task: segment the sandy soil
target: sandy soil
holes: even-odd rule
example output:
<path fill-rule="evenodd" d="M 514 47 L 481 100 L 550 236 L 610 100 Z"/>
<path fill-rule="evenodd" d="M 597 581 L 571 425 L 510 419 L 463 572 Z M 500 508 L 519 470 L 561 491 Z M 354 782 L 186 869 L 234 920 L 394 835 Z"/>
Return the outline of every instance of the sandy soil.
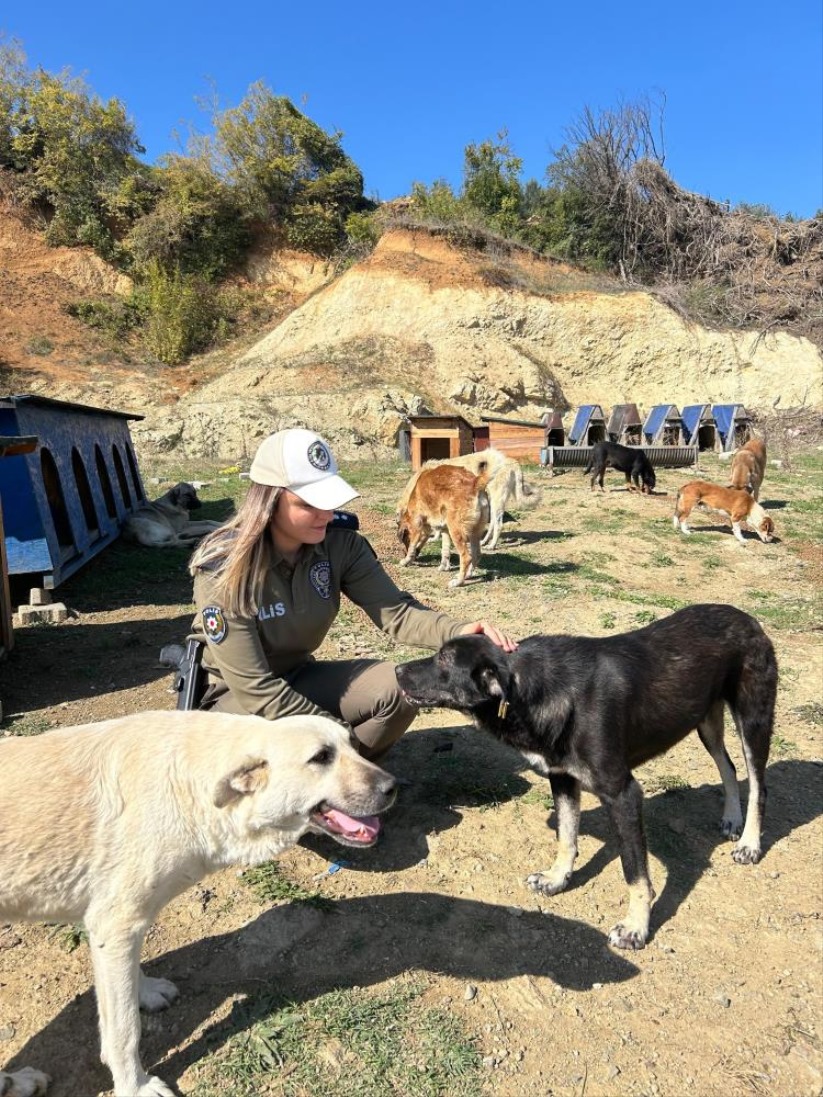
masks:
<path fill-rule="evenodd" d="M 448 591 L 433 548 L 418 570 L 399 570 L 389 514 L 404 474 L 396 468 L 359 505 L 363 528 L 407 589 L 463 618 L 486 616 L 522 636 L 538 631 L 598 633 L 635 627 L 681 602 L 730 601 L 763 614 L 781 665 L 777 726 L 770 767 L 764 858 L 757 866 L 737 867 L 718 831 L 722 800 L 717 772 L 695 736 L 641 770 L 656 898 L 650 943 L 641 953 L 616 953 L 605 939 L 626 899 L 615 843 L 600 804 L 584 795 L 580 856 L 572 888 L 549 901 L 527 891 L 523 879 L 553 858 L 553 815 L 547 812 L 548 784 L 514 755 L 448 712 L 425 713 L 390 756 L 387 766 L 406 782 L 379 844 L 372 851 L 344 851 L 347 868 L 328 874 L 341 850 L 321 843 L 287 853 L 280 865 L 289 879 L 335 900 L 333 913 L 298 905 L 261 903 L 233 870 L 211 878 L 168 907 L 146 941 L 147 970 L 173 978 L 184 996 L 170 1012 L 145 1020 L 144 1060 L 184 1092 L 215 1093 L 209 1081 L 229 1038 L 241 1028 L 243 999 L 269 987 L 307 1001 L 335 987 L 385 988 L 414 971 L 427 981 L 426 999 L 454 1011 L 482 1049 L 488 1092 L 503 1095 L 813 1095 L 821 1093 L 823 770 L 820 693 L 823 651 L 812 611 L 822 572 L 820 546 L 785 536 L 796 510 L 813 498 L 815 484 L 786 476 L 769 492 L 781 541 L 741 547 L 716 523 L 688 540 L 671 530 L 672 495 L 684 474 L 661 473 L 658 496 L 645 500 L 614 489 L 593 497 L 579 476 L 539 473 L 543 501 L 506 530 L 498 552 L 485 558 L 485 580 L 463 590 Z M 144 550 L 119 544 L 58 592 L 76 615 L 62 627 L 19 629 L 13 657 L 1 670 L 6 733 L 22 734 L 138 710 L 173 707 L 168 675 L 156 664 L 160 645 L 184 634 L 192 611 L 183 555 L 147 558 Z M 65 928 L 0 925 L 0 1062 L 36 1066 L 54 1075 L 53 1097 L 105 1093 L 111 1080 L 98 1061 L 94 1005 L 86 947 L 67 952 Z M 325 646 L 326 654 L 372 652 L 405 658 L 354 612 L 343 614 Z M 741 773 L 743 760 L 734 740 L 729 748 Z M 276 1075 L 260 1092 L 281 1093 Z"/>

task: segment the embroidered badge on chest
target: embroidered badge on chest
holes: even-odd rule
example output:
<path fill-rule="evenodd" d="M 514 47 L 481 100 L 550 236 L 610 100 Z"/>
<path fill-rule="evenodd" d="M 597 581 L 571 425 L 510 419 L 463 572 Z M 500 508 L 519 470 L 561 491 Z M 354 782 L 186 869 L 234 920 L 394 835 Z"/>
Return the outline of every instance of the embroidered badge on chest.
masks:
<path fill-rule="evenodd" d="M 329 560 L 325 560 L 314 564 L 309 571 L 309 578 L 312 585 L 318 594 L 324 599 L 329 599 L 331 594 L 331 570 Z"/>
<path fill-rule="evenodd" d="M 208 606 L 202 610 L 202 616 L 205 635 L 210 642 L 217 644 L 221 642 L 227 634 L 228 628 L 222 609 L 216 606 Z"/>

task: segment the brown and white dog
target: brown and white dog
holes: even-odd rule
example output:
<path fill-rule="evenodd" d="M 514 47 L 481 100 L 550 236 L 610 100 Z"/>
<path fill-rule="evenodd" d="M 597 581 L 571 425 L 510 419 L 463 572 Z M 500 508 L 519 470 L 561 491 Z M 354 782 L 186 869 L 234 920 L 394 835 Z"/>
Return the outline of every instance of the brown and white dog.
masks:
<path fill-rule="evenodd" d="M 725 515 L 730 519 L 734 535 L 740 543 L 745 544 L 740 525 L 745 524 L 755 531 L 763 542 L 771 542 L 774 529 L 773 521 L 749 491 L 726 487 L 699 480 L 685 484 L 678 492 L 673 520 L 674 527 L 686 534 L 692 533 L 685 521 L 695 507 Z"/>
<path fill-rule="evenodd" d="M 749 492 L 757 500 L 766 469 L 766 445 L 761 439 L 751 439 L 742 447 L 736 451 L 732 459 L 729 487 Z"/>
<path fill-rule="evenodd" d="M 429 538 L 438 533 L 443 534 L 440 570 L 449 571 L 451 542 L 459 555 L 458 576 L 450 581 L 449 586 L 460 586 L 474 573 L 479 563 L 481 538 L 489 523 L 489 505 L 485 489 L 491 474 L 487 465 L 475 476 L 469 469 L 445 464 L 421 470 L 398 517 L 398 537 L 407 550 L 401 565 L 412 564 Z"/>

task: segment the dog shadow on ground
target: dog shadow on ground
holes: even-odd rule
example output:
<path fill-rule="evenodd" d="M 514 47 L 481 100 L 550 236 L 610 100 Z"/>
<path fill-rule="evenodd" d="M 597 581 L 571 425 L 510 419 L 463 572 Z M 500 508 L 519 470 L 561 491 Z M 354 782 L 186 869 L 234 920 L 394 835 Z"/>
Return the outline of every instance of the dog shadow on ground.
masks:
<path fill-rule="evenodd" d="M 199 939 L 144 966 L 148 974 L 173 979 L 183 998 L 169 1012 L 145 1019 L 141 1051 L 146 1068 L 170 1083 L 262 1017 L 271 1015 L 281 1004 L 308 1002 L 335 990 L 370 987 L 412 971 L 425 971 L 481 983 L 543 976 L 561 987 L 576 991 L 590 990 L 594 983 L 613 984 L 631 979 L 640 971 L 629 958 L 609 950 L 604 933 L 572 919 L 423 891 L 341 899 L 328 912 L 298 903 L 271 908 L 237 931 Z M 75 1097 L 79 1093 L 96 1093 L 110 1085 L 108 1074 L 97 1060 L 94 994 L 90 990 L 74 999 L 20 1051 L 8 1068 L 35 1065 L 55 1077 L 49 1097 Z M 538 986 L 530 992 L 548 1009 L 551 1005 Z M 193 1032 L 199 1033 L 189 1046 L 182 1046 Z M 226 1003 L 234 1000 L 227 1016 Z"/>
<path fill-rule="evenodd" d="M 651 865 L 652 882 L 658 892 L 651 914 L 650 940 L 660 927 L 672 918 L 711 864 L 712 855 L 718 846 L 727 846 L 730 871 L 740 874 L 742 887 L 748 867 L 735 865 L 731 858 L 733 843 L 722 838 L 719 825 L 723 806 L 723 793 L 719 778 L 716 784 L 670 789 L 644 797 L 644 820 L 649 852 L 665 864 L 666 881 L 661 891 Z M 815 762 L 782 760 L 769 766 L 766 775 L 768 798 L 763 831 L 763 860 L 768 861 L 770 848 L 797 828 L 811 822 L 823 813 L 823 766 Z M 582 813 L 580 831 L 603 841 L 603 845 L 587 863 L 578 862 L 569 888 L 578 887 L 598 876 L 610 861 L 619 857 L 619 850 L 605 808 L 599 807 Z M 749 782 L 741 780 L 741 797 L 745 814 Z M 620 913 L 625 896 L 615 896 L 614 909 L 616 919 Z"/>

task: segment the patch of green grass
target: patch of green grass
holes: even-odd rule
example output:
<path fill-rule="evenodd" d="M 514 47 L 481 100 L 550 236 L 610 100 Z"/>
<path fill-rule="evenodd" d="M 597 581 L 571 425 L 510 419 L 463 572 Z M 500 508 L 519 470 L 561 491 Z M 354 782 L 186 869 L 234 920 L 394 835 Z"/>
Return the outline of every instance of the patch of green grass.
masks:
<path fill-rule="evenodd" d="M 701 562 L 701 566 L 708 571 L 712 571 L 720 568 L 724 566 L 723 560 L 719 557 L 711 555 L 704 558 Z"/>
<path fill-rule="evenodd" d="M 795 714 L 803 721 L 817 727 L 823 726 L 823 705 L 819 702 L 813 702 L 796 706 L 790 710 Z"/>
<path fill-rule="evenodd" d="M 810 628 L 816 623 L 817 605 L 814 599 L 798 598 L 790 598 L 780 591 L 771 591 L 749 590 L 743 608 L 754 616 L 763 624 L 772 628 L 803 631 Z"/>
<path fill-rule="evenodd" d="M 37 335 L 30 339 L 25 348 L 26 353 L 35 356 L 47 356 L 51 354 L 56 347 L 52 340 L 45 336 Z"/>
<path fill-rule="evenodd" d="M 482 1090 L 480 1053 L 453 1012 L 425 1007 L 420 1000 L 426 988 L 422 981 L 413 981 L 376 994 L 359 988 L 335 990 L 312 1001 L 301 1003 L 265 996 L 247 1000 L 224 1027 L 239 1031 L 208 1061 L 208 1074 L 197 1086 L 194 1097 L 212 1097 L 216 1092 L 229 1093 L 234 1097 L 256 1097 L 263 1092 L 275 1092 L 286 1097 L 349 1093 L 362 1097 L 478 1097 Z"/>
<path fill-rule="evenodd" d="M 680 776 L 675 774 L 662 774 L 647 777 L 643 781 L 643 788 L 646 793 L 654 793 L 662 791 L 672 791 L 678 789 L 688 788 L 688 782 Z"/>
<path fill-rule="evenodd" d="M 653 611 L 644 609 L 633 614 L 632 620 L 638 625 L 642 626 L 652 623 L 658 619 L 658 615 Z"/>
<path fill-rule="evenodd" d="M 611 612 L 602 612 L 599 617 L 599 623 L 602 628 L 610 630 L 616 628 L 616 615 Z"/>
<path fill-rule="evenodd" d="M 280 867 L 276 862 L 271 861 L 245 870 L 240 877 L 241 881 L 251 888 L 256 898 L 263 903 L 284 902 L 301 903 L 323 910 L 334 910 L 334 901 L 317 892 L 309 891 L 289 880 L 284 876 Z"/>
<path fill-rule="evenodd" d="M 74 951 L 83 944 L 88 944 L 89 939 L 87 930 L 81 925 L 66 925 L 63 924 L 54 926 L 50 935 L 53 938 L 57 938 L 61 947 L 65 952 L 70 953 Z"/>
<path fill-rule="evenodd" d="M 523 805 L 534 805 L 542 807 L 547 812 L 551 811 L 554 805 L 552 793 L 534 786 L 520 798 L 519 803 Z"/>
<path fill-rule="evenodd" d="M 650 563 L 655 566 L 660 567 L 669 567 L 674 564 L 674 560 L 672 557 L 660 550 L 656 550 L 650 557 Z"/>
<path fill-rule="evenodd" d="M 28 713 L 11 716 L 3 721 L 4 731 L 13 736 L 32 736 L 41 734 L 51 728 L 51 723 L 44 716 Z"/>
<path fill-rule="evenodd" d="M 781 733 L 777 732 L 773 734 L 771 742 L 771 753 L 779 757 L 791 757 L 797 754 L 797 746 L 793 741 L 785 738 Z"/>

